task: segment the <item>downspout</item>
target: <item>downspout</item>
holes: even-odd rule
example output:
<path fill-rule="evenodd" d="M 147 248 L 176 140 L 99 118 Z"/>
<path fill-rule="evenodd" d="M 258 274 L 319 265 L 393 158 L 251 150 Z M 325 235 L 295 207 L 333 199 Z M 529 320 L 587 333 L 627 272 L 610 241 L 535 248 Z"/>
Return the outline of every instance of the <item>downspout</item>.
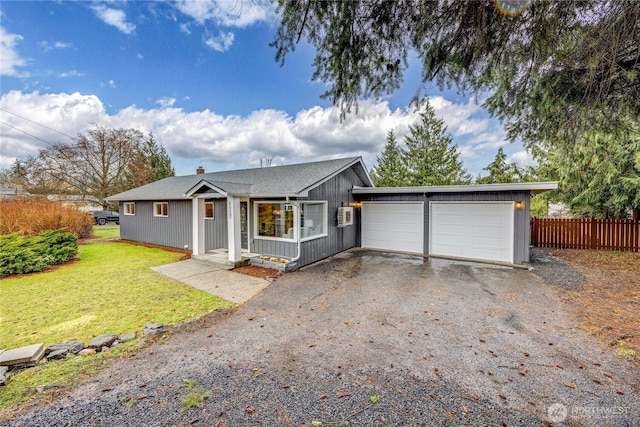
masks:
<path fill-rule="evenodd" d="M 299 229 L 295 233 L 297 237 L 297 253 L 296 257 L 292 258 L 289 262 L 295 262 L 299 260 L 301 256 L 301 242 L 299 230 L 300 227 L 296 227 Z M 296 222 L 299 226 L 299 202 L 296 201 L 293 205 L 296 207 Z M 286 197 L 286 202 L 289 203 L 289 196 Z"/>

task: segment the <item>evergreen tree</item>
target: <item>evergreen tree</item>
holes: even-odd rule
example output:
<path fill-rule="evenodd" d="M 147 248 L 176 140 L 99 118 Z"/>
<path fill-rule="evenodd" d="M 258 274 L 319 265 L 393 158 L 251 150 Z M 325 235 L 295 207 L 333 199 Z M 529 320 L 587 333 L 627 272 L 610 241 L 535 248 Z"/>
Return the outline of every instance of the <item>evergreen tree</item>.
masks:
<path fill-rule="evenodd" d="M 524 174 L 515 163 L 507 163 L 507 157 L 502 147 L 500 147 L 493 161 L 486 167 L 482 169 L 490 173 L 488 176 L 480 177 L 476 180 L 476 183 L 481 184 L 504 183 L 520 182 Z"/>
<path fill-rule="evenodd" d="M 394 132 L 391 129 L 387 134 L 387 139 L 384 150 L 380 156 L 376 158 L 377 162 L 377 166 L 372 171 L 372 178 L 376 186 L 383 187 L 393 187 L 403 185 L 403 179 L 406 174 L 404 168 L 402 161 L 402 152 L 397 142 Z"/>
<path fill-rule="evenodd" d="M 409 134 L 405 138 L 407 149 L 402 154 L 402 162 L 406 172 L 402 185 L 411 186 L 445 185 L 468 184 L 471 180 L 469 175 L 462 165 L 456 145 L 452 145 L 452 139 L 446 132 L 446 127 L 443 120 L 437 119 L 433 109 L 427 100 L 424 104 L 424 110 L 420 115 L 420 122 L 409 127 Z"/>
<path fill-rule="evenodd" d="M 538 151 L 536 156 L 541 164 L 540 169 L 548 175 L 557 177 L 560 182 L 560 188 L 553 199 L 566 203 L 573 215 L 584 217 L 609 218 L 625 218 L 629 216 L 629 211 L 634 210 L 636 217 L 640 208 L 640 129 L 631 125 L 628 132 L 623 133 L 593 132 L 581 138 L 546 152 Z"/>

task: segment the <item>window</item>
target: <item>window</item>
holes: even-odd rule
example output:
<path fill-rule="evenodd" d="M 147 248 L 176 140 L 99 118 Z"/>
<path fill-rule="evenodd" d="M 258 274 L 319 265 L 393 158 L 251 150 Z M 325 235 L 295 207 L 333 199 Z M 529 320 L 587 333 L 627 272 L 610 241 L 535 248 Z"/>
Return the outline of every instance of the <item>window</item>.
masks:
<path fill-rule="evenodd" d="M 124 215 L 135 215 L 135 202 L 128 202 L 123 204 L 124 211 Z"/>
<path fill-rule="evenodd" d="M 309 202 L 300 204 L 300 238 L 305 239 L 315 237 L 323 236 L 327 234 L 327 206 L 326 202 Z"/>
<path fill-rule="evenodd" d="M 168 215 L 168 202 L 154 202 L 154 216 L 157 217 L 167 217 Z"/>
<path fill-rule="evenodd" d="M 214 219 L 214 202 L 205 202 L 205 219 Z"/>
<path fill-rule="evenodd" d="M 285 203 L 255 202 L 257 229 L 256 235 L 260 237 L 265 237 L 291 239 L 295 239 L 295 222 L 294 209 L 293 205 Z"/>

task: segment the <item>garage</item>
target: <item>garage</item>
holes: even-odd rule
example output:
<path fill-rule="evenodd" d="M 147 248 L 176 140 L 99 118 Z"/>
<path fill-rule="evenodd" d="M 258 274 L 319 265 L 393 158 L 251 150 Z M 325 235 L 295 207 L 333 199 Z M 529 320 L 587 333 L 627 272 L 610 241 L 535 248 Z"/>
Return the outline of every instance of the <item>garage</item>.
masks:
<path fill-rule="evenodd" d="M 366 248 L 401 251 L 448 258 L 515 264 L 529 263 L 530 223 L 530 196 L 546 191 L 557 189 L 557 182 L 533 182 L 529 183 L 509 183 L 400 187 L 357 187 L 352 190 L 357 206 L 361 206 L 361 246 Z"/>
<path fill-rule="evenodd" d="M 514 225 L 514 202 L 430 202 L 430 243 L 429 253 L 436 256 L 455 257 L 513 263 Z"/>
<path fill-rule="evenodd" d="M 424 202 L 362 202 L 361 230 L 362 236 L 361 246 L 365 248 L 398 251 L 424 254 Z"/>

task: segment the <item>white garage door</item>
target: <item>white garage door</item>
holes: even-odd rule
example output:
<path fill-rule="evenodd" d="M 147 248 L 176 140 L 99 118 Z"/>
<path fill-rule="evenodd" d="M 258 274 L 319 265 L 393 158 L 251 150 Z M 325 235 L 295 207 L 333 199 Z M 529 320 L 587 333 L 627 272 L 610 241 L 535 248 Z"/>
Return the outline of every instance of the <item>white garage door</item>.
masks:
<path fill-rule="evenodd" d="M 460 257 L 474 259 L 513 262 L 514 226 L 514 207 L 512 202 L 464 203 L 430 202 L 430 254 L 434 255 Z"/>
<path fill-rule="evenodd" d="M 362 240 L 361 244 L 362 248 L 369 248 L 417 253 L 424 254 L 424 204 L 420 202 L 408 202 L 404 203 L 394 202 L 364 202 L 362 206 L 362 216 L 361 220 Z"/>

